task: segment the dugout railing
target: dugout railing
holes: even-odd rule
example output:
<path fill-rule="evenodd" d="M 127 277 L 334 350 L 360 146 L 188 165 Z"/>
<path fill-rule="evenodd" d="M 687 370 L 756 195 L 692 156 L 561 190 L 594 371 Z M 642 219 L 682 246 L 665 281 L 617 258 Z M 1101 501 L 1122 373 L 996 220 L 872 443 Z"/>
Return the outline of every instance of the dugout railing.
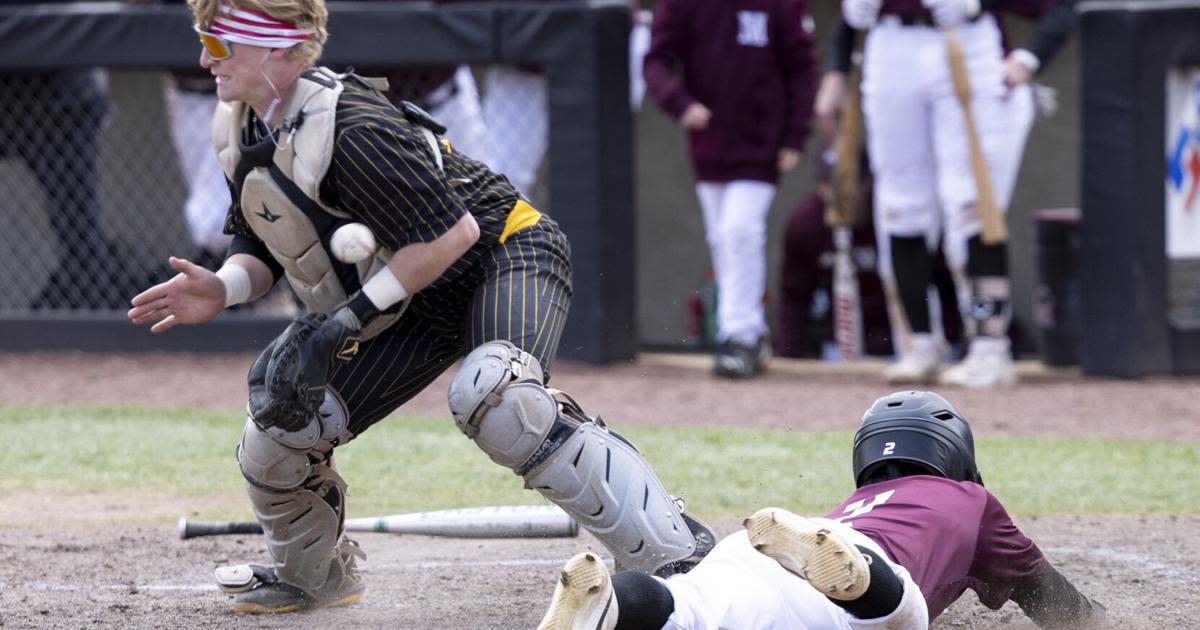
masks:
<path fill-rule="evenodd" d="M 585 2 L 478 2 L 433 6 L 427 3 L 330 2 L 330 38 L 320 63 L 334 67 L 517 64 L 543 67 L 546 76 L 549 137 L 538 203 L 560 223 L 572 241 L 575 292 L 559 356 L 598 363 L 632 358 L 636 344 L 632 119 L 629 107 L 628 40 L 631 16 L 624 0 L 593 0 Z M 115 104 L 99 142 L 130 146 L 100 146 L 98 197 L 105 226 L 130 269 L 161 269 L 173 243 L 181 241 L 181 182 L 164 146 L 160 105 L 141 112 L 134 106 L 161 98 L 149 74 L 165 68 L 196 68 L 199 49 L 186 6 L 97 3 L 8 5 L 0 7 L 0 74 L 13 75 L 67 68 L 101 67 L 109 70 L 109 93 Z M 6 261 L 0 272 L 0 351 L 57 350 L 114 351 L 172 350 L 201 351 L 254 350 L 283 327 L 283 318 L 231 312 L 204 326 L 177 328 L 162 336 L 129 324 L 119 307 L 32 310 L 29 303 L 38 283 L 51 279 L 49 269 L 70 252 L 57 251 L 47 228 L 51 209 L 35 178 L 12 155 L 0 147 L 0 214 L 6 227 L 0 234 Z"/>

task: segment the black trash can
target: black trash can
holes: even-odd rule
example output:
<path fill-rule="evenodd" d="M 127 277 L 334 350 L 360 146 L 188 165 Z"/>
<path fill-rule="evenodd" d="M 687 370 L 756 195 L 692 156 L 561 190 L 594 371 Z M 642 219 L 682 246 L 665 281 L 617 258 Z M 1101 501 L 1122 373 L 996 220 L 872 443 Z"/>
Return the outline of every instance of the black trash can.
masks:
<path fill-rule="evenodd" d="M 1070 366 L 1079 364 L 1081 320 L 1081 288 L 1079 274 L 1079 226 L 1081 211 L 1077 208 L 1054 208 L 1032 212 L 1036 227 L 1036 258 L 1038 277 L 1034 295 L 1034 321 L 1039 331 L 1042 362 L 1049 366 Z"/>

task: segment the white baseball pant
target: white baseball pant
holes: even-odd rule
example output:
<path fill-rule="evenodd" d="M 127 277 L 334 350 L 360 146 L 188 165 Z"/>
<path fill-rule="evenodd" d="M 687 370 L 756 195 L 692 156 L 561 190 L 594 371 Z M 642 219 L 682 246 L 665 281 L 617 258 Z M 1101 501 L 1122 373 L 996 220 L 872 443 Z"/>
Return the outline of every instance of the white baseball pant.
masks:
<path fill-rule="evenodd" d="M 830 521 L 830 525 L 851 542 L 869 548 L 888 563 L 904 583 L 904 594 L 897 610 L 885 617 L 867 620 L 858 619 L 830 601 L 807 582 L 786 570 L 776 561 L 753 549 L 744 530 L 724 538 L 697 567 L 685 574 L 664 581 L 674 600 L 674 610 L 664 628 L 670 630 L 716 630 L 720 628 L 753 628 L 791 630 L 923 630 L 928 627 L 928 614 L 923 596 L 906 569 L 887 560 L 887 554 L 867 537 L 847 526 Z"/>
<path fill-rule="evenodd" d="M 767 276 L 766 259 L 766 221 L 777 187 L 763 181 L 739 180 L 725 183 L 699 182 L 696 187 L 718 290 L 717 320 L 719 341 L 731 339 L 746 345 L 752 345 L 768 331 L 763 300 Z"/>
<path fill-rule="evenodd" d="M 888 237 L 925 235 L 932 246 L 945 226 L 947 255 L 950 266 L 961 268 L 965 262 L 965 241 L 980 232 L 980 222 L 973 208 L 976 194 L 962 112 L 956 99 L 947 61 L 944 35 L 936 28 L 903 25 L 885 17 L 866 37 L 862 89 L 869 150 L 875 181 L 875 208 L 882 271 L 890 275 L 891 267 Z M 992 16 L 985 15 L 958 28 L 971 84 L 971 106 L 1000 210 L 1007 210 L 1033 115 L 1032 91 L 1026 85 L 1010 91 L 1003 85 L 1001 36 Z"/>
<path fill-rule="evenodd" d="M 214 111 L 218 102 L 216 95 L 181 91 L 168 82 L 165 94 L 171 126 L 172 138 L 187 186 L 187 196 L 184 206 L 184 215 L 191 240 L 194 245 L 223 252 L 231 237 L 222 233 L 231 200 L 225 176 L 213 150 L 211 128 Z"/>
<path fill-rule="evenodd" d="M 487 127 L 486 160 L 493 170 L 506 176 L 519 192 L 529 196 L 537 179 L 538 170 L 547 147 L 547 133 L 548 121 L 546 83 L 544 75 L 506 66 L 492 66 L 487 71 L 485 92 L 483 98 L 483 111 Z"/>

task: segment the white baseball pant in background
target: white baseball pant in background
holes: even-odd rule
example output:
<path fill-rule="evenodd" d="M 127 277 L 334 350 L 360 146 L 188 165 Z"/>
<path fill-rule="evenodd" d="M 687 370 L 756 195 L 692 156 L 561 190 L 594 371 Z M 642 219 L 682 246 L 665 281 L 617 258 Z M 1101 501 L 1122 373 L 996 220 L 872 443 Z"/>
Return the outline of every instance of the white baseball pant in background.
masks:
<path fill-rule="evenodd" d="M 946 56 L 945 36 L 939 29 L 926 26 L 903 26 L 896 18 L 886 16 L 868 34 L 865 42 L 862 92 L 870 158 L 875 181 L 874 206 L 880 275 L 887 284 L 894 286 L 889 237 L 924 235 L 931 252 L 944 233 L 943 250 L 959 286 L 961 300 L 969 295 L 963 288 L 967 240 L 980 232 L 981 224 L 972 206 L 976 193 L 962 111 L 957 102 Z M 1032 90 L 1026 85 L 1010 90 L 1003 85 L 1001 38 L 993 16 L 986 15 L 957 27 L 971 83 L 971 106 L 1001 212 L 1008 209 L 1034 113 Z M 931 293 L 931 323 L 940 335 L 940 308 L 935 293 Z"/>
<path fill-rule="evenodd" d="M 465 65 L 458 67 L 452 79 L 435 90 L 429 100 L 436 103 L 429 112 L 436 120 L 447 127 L 445 137 L 454 149 L 474 159 L 487 163 L 487 128 L 485 123 L 478 89 L 470 67 Z M 444 97 L 438 93 L 443 91 L 450 93 Z"/>
<path fill-rule="evenodd" d="M 725 183 L 699 182 L 696 186 L 718 289 L 717 321 L 719 341 L 732 339 L 750 347 L 768 331 L 763 302 L 767 274 L 766 263 L 766 220 L 777 186 L 761 181 L 739 180 Z"/>
<path fill-rule="evenodd" d="M 546 81 L 543 74 L 506 66 L 492 66 L 487 69 L 483 107 L 484 116 L 487 126 L 486 160 L 493 170 L 506 176 L 521 194 L 530 195 L 537 178 L 538 170 L 547 147 L 547 129 L 548 123 Z"/>
<path fill-rule="evenodd" d="M 214 152 L 211 129 L 213 116 L 218 100 L 216 95 L 178 90 L 168 78 L 165 94 L 173 141 L 187 187 L 187 196 L 184 206 L 184 216 L 192 244 L 223 254 L 231 237 L 223 233 L 224 223 L 231 201 L 226 179 Z"/>

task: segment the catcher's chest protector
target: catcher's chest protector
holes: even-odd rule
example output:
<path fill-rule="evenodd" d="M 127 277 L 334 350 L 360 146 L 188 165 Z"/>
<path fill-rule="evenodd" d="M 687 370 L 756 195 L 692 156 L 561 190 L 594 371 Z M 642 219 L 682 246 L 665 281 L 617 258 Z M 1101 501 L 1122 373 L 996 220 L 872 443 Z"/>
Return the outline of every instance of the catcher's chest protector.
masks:
<path fill-rule="evenodd" d="M 333 72 L 325 68 L 314 68 L 298 79 L 283 114 L 276 145 L 268 138 L 246 152 L 257 156 L 263 148 L 271 151 L 269 158 L 254 164 L 240 185 L 240 202 L 245 221 L 281 265 L 293 290 L 311 312 L 329 313 L 348 298 L 347 291 L 335 273 L 331 257 L 322 240 L 332 228 L 348 219 L 349 214 L 320 202 L 319 188 L 332 159 L 337 105 L 344 86 Z M 252 158 L 244 153 L 240 140 L 245 126 L 250 123 L 248 106 L 243 102 L 222 103 L 216 109 L 213 125 L 214 147 L 227 178 L 235 183 L 239 164 Z M 359 279 L 364 281 L 385 265 L 393 253 L 388 248 L 380 247 L 374 256 L 356 264 Z M 398 313 L 381 315 L 370 322 L 363 331 L 363 339 L 375 336 L 399 317 Z"/>

